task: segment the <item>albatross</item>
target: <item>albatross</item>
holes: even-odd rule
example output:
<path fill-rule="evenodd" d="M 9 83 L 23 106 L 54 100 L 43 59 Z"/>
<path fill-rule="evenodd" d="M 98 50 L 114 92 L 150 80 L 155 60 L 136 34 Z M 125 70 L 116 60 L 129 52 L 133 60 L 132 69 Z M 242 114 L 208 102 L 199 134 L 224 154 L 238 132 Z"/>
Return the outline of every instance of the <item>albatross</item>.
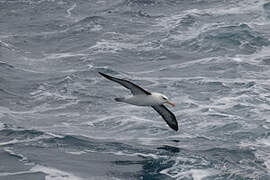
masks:
<path fill-rule="evenodd" d="M 149 92 L 144 89 L 141 87 L 127 80 L 114 77 L 108 75 L 103 73 L 99 72 L 99 74 L 108 79 L 117 83 L 118 83 L 131 91 L 132 95 L 133 96 L 116 98 L 114 99 L 118 102 L 122 102 L 134 105 L 141 106 L 150 106 L 161 115 L 164 120 L 165 120 L 169 127 L 176 131 L 178 131 L 178 124 L 175 116 L 171 111 L 166 108 L 165 103 L 169 104 L 174 107 L 176 105 L 175 104 L 168 100 L 168 98 L 164 95 L 160 93 L 154 92 Z"/>

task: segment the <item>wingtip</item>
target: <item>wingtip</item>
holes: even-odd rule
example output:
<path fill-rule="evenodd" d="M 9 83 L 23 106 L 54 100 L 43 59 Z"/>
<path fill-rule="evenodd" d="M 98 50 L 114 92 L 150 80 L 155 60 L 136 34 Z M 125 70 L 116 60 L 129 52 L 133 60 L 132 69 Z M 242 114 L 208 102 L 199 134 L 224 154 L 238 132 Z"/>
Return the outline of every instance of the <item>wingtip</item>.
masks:
<path fill-rule="evenodd" d="M 178 124 L 175 118 L 175 123 L 168 123 L 168 121 L 166 121 L 169 127 L 175 131 L 176 131 L 180 130 L 178 128 Z"/>
<path fill-rule="evenodd" d="M 178 127 L 178 123 L 174 114 L 173 113 L 173 118 L 175 122 L 176 123 L 170 123 L 169 125 L 173 130 L 178 131 L 179 130 Z"/>
<path fill-rule="evenodd" d="M 178 125 L 174 126 L 170 126 L 173 130 L 178 131 L 179 129 L 178 130 Z"/>
<path fill-rule="evenodd" d="M 104 76 L 105 74 L 101 72 L 97 72 L 101 75 Z"/>
<path fill-rule="evenodd" d="M 109 79 L 111 76 L 105 74 L 101 72 L 97 72 L 104 77 Z"/>

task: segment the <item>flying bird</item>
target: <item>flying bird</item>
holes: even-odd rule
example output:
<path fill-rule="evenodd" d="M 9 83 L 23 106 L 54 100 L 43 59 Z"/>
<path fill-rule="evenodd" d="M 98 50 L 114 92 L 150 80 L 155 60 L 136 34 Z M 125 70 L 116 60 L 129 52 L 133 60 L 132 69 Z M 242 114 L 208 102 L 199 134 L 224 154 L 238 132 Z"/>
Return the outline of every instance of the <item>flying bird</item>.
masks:
<path fill-rule="evenodd" d="M 175 104 L 168 100 L 168 98 L 164 95 L 160 93 L 153 92 L 149 92 L 137 85 L 127 80 L 117 78 L 107 75 L 103 73 L 99 72 L 102 76 L 110 80 L 120 84 L 126 88 L 130 90 L 133 96 L 117 98 L 114 99 L 118 102 L 123 102 L 134 105 L 141 106 L 150 106 L 161 115 L 166 122 L 173 130 L 178 131 L 178 124 L 175 115 L 165 107 L 165 103 L 169 104 L 174 107 L 176 105 Z"/>

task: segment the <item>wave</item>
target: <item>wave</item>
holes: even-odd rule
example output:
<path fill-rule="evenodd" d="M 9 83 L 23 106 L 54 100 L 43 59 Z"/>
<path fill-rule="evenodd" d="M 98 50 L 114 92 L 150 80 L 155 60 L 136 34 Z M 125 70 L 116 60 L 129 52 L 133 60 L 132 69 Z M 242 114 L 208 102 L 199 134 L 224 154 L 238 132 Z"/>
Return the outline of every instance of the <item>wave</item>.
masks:
<path fill-rule="evenodd" d="M 21 129 L 23 130 L 17 129 L 4 129 L 0 131 L 0 135 L 7 137 L 15 137 L 22 136 L 27 138 L 28 137 L 34 137 L 44 135 L 44 132 L 35 130 L 25 130 Z"/>
<path fill-rule="evenodd" d="M 270 44 L 269 40 L 259 33 L 253 30 L 246 24 L 242 24 L 238 26 L 230 26 L 220 27 L 214 30 L 210 30 L 202 33 L 197 37 L 193 39 L 183 42 L 181 46 L 184 46 L 186 50 L 191 49 L 192 51 L 207 52 L 231 52 L 229 51 L 236 53 L 236 49 L 238 54 L 251 54 L 261 49 L 261 48 Z"/>
<path fill-rule="evenodd" d="M 45 179 L 54 180 L 62 179 L 65 180 L 80 180 L 85 179 L 76 176 L 71 173 L 59 170 L 59 169 L 54 168 L 40 165 L 32 163 L 27 163 L 29 160 L 25 157 L 22 155 L 11 150 L 6 148 L 5 151 L 10 155 L 14 157 L 19 159 L 19 160 L 24 162 L 28 166 L 22 167 L 21 168 L 18 164 L 16 167 L 17 171 L 13 172 L 2 172 L 0 173 L 0 177 L 5 177 L 8 179 L 11 177 L 17 177 L 24 178 L 26 179 L 31 177 L 41 179 L 39 178 L 45 177 Z M 29 168 L 29 166 L 32 166 L 29 170 L 25 170 Z M 19 170 L 21 169 L 25 169 L 23 170 Z"/>
<path fill-rule="evenodd" d="M 18 170 L 9 174 L 1 169 L 0 175 L 2 179 L 18 176 L 26 177 L 20 179 L 78 179 L 81 172 L 86 176 L 92 176 L 91 167 L 98 167 L 98 162 L 104 163 L 97 169 L 101 171 L 108 166 L 113 168 L 107 174 L 127 178 L 160 179 L 256 179 L 267 177 L 270 165 L 269 158 L 269 89 L 270 42 L 268 30 L 270 14 L 270 3 L 265 0 L 220 1 L 194 0 L 187 1 L 165 0 L 76 1 L 0 1 L 4 7 L 1 21 L 3 28 L 0 37 L 1 54 L 0 69 L 0 150 L 7 163 L 12 163 L 14 159 L 24 164 L 31 163 L 27 170 Z M 121 87 L 100 77 L 98 71 L 129 79 L 150 90 L 167 93 L 178 105 L 173 109 L 169 108 L 176 116 L 182 128 L 177 132 L 171 131 L 159 115 L 151 110 L 114 102 L 113 98 L 129 93 Z M 29 174 L 41 176 L 41 178 L 26 178 Z M 245 142 L 249 144 L 244 146 L 240 143 Z M 114 179 L 108 177 L 96 179 Z M 81 165 L 76 168 L 77 163 Z"/>
<path fill-rule="evenodd" d="M 41 140 L 45 138 L 49 138 L 49 136 L 44 133 L 40 131 L 34 130 L 23 130 L 6 128 L 1 130 L 0 131 L 0 135 L 1 139 L 0 146 L 7 146 L 16 144 L 25 143 L 35 142 Z"/>
<path fill-rule="evenodd" d="M 50 167 L 48 167 L 40 165 L 36 165 L 30 169 L 30 170 L 31 173 L 36 172 L 41 172 L 45 174 L 46 174 L 45 179 L 52 180 L 57 180 L 61 179 L 62 180 L 82 180 L 86 178 L 81 178 L 69 172 L 62 171 L 58 169 Z"/>
<path fill-rule="evenodd" d="M 87 137 L 74 135 L 56 135 L 34 130 L 14 130 L 9 129 L 0 131 L 0 136 L 11 137 L 19 140 L 20 138 L 31 139 L 31 141 L 26 141 L 16 142 L 4 145 L 8 147 L 12 144 L 15 148 L 17 143 L 22 149 L 24 145 L 32 148 L 61 149 L 61 152 L 69 154 L 73 156 L 84 156 L 89 153 L 113 154 L 115 156 L 135 158 L 143 158 L 137 161 L 129 160 L 117 160 L 110 162 L 120 167 L 130 165 L 137 164 L 142 165 L 143 169 L 141 173 L 142 176 L 147 177 L 148 172 L 158 175 L 163 174 L 172 178 L 185 178 L 202 179 L 208 177 L 221 177 L 225 178 L 229 177 L 236 178 L 255 177 L 256 173 L 265 174 L 266 168 L 263 161 L 255 155 L 256 151 L 253 149 L 248 147 L 244 148 L 234 147 L 222 147 L 222 144 L 218 147 L 209 148 L 209 144 L 202 150 L 190 147 L 182 148 L 177 147 L 177 143 L 185 143 L 185 139 L 168 143 L 172 143 L 175 145 L 148 145 L 144 148 L 140 147 L 144 145 L 137 146 L 115 141 L 115 139 L 92 139 Z M 60 170 L 58 172 L 57 168 L 46 167 L 45 169 L 37 164 L 33 164 L 36 165 L 29 171 L 45 173 L 49 177 L 54 174 L 57 178 L 61 174 L 65 174 L 69 177 L 72 177 L 72 173 Z M 6 149 L 9 152 L 25 162 L 32 163 L 22 154 L 13 152 L 12 150 Z M 203 138 L 195 138 L 196 140 L 187 139 L 187 141 L 192 142 L 198 141 L 199 144 L 206 140 Z M 257 142 L 259 144 L 263 143 L 269 145 L 266 140 L 262 140 Z M 256 163 L 256 169 L 253 169 L 252 161 Z M 10 174 L 0 174 L 0 176 L 7 176 Z M 249 170 L 250 173 L 247 175 L 245 170 Z M 230 130 L 231 129 L 228 125 L 226 128 Z M 40 137 L 40 139 L 34 138 L 36 137 Z"/>
<path fill-rule="evenodd" d="M 270 16 L 270 3 L 269 2 L 264 4 L 263 5 L 263 9 L 266 14 L 266 15 L 269 20 Z"/>
<path fill-rule="evenodd" d="M 206 177 L 214 179 L 218 177 L 234 179 L 241 178 L 253 178 L 263 176 L 267 176 L 267 171 L 263 163 L 260 163 L 260 159 L 255 156 L 255 151 L 250 149 L 246 149 L 236 148 L 231 147 L 229 148 L 211 148 L 206 150 L 191 152 L 193 151 L 186 151 L 185 155 L 179 156 L 175 158 L 175 163 L 160 172 L 174 178 L 184 178 L 202 179 Z M 254 169 L 252 163 L 256 162 L 256 170 Z M 259 171 L 261 175 L 257 176 Z M 247 175 L 247 171 L 249 172 Z"/>
<path fill-rule="evenodd" d="M 211 176 L 213 176 L 219 173 L 220 172 L 214 169 L 191 169 L 183 172 L 179 172 L 175 171 L 172 169 L 166 169 L 159 172 L 162 174 L 164 174 L 172 178 L 180 179 L 185 178 L 192 178 L 194 180 L 202 180 L 207 177 L 211 178 Z"/>

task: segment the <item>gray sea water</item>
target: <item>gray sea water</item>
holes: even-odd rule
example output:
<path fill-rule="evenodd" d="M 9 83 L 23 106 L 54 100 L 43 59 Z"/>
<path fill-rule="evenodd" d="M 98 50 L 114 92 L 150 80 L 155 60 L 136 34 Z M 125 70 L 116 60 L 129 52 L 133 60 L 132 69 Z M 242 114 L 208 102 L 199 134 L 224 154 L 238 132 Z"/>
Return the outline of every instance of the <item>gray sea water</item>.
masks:
<path fill-rule="evenodd" d="M 270 10 L 270 1 L 264 0 L 76 0 L 0 0 L 0 180 L 157 180 L 270 180 Z M 114 98 L 129 94 L 128 90 L 100 76 L 99 71 L 121 78 L 128 79 L 150 91 L 165 93 L 177 105 L 173 108 L 167 107 L 176 115 L 180 130 L 176 132 L 170 129 L 162 119 L 154 110 L 115 102 Z"/>

